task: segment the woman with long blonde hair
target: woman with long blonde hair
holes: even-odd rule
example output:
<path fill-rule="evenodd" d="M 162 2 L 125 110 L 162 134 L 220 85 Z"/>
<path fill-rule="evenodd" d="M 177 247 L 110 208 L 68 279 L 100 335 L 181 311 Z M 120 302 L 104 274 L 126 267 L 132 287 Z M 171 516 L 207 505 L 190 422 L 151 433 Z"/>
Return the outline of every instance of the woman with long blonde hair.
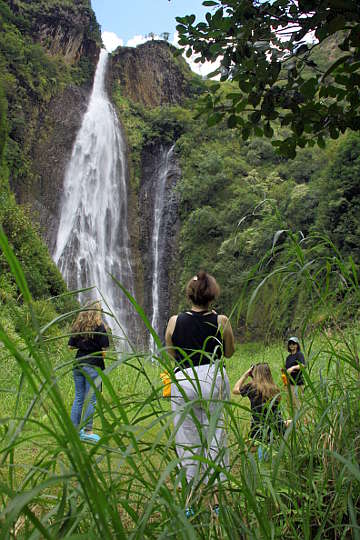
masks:
<path fill-rule="evenodd" d="M 248 397 L 250 401 L 252 416 L 250 433 L 249 435 L 252 440 L 265 442 L 269 442 L 272 432 L 283 433 L 285 429 L 285 424 L 283 420 L 279 408 L 280 398 L 280 390 L 274 382 L 270 368 L 268 363 L 259 363 L 252 366 L 242 376 L 236 383 L 233 389 L 233 393 Z M 250 383 L 246 381 L 250 378 Z"/>
<path fill-rule="evenodd" d="M 101 306 L 100 302 L 96 302 L 85 307 L 78 315 L 72 327 L 72 334 L 68 343 L 69 347 L 77 348 L 76 361 L 73 371 L 73 375 L 75 388 L 75 396 L 71 412 L 71 420 L 76 427 L 80 426 L 83 408 L 86 397 L 91 387 L 90 381 L 94 381 L 98 376 L 98 369 L 103 370 L 105 367 L 103 355 L 103 350 L 109 347 L 109 341 L 106 329 L 101 316 Z M 94 410 L 96 403 L 96 392 L 92 391 L 84 416 L 85 427 L 79 431 L 81 440 L 90 440 L 95 441 L 99 440 L 99 436 L 92 432 L 93 416 Z"/>

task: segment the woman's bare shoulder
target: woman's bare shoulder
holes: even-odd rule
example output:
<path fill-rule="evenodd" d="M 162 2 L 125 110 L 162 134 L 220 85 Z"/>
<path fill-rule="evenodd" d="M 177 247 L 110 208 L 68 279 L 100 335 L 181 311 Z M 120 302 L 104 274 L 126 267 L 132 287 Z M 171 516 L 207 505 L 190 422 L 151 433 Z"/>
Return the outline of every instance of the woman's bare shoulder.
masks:
<path fill-rule="evenodd" d="M 223 326 L 227 323 L 228 323 L 229 320 L 227 316 L 223 314 L 219 314 L 218 317 L 218 323 L 222 325 Z"/>
<path fill-rule="evenodd" d="M 170 330 L 171 334 L 175 327 L 178 315 L 175 315 L 171 316 L 168 322 L 167 329 L 169 332 Z"/>

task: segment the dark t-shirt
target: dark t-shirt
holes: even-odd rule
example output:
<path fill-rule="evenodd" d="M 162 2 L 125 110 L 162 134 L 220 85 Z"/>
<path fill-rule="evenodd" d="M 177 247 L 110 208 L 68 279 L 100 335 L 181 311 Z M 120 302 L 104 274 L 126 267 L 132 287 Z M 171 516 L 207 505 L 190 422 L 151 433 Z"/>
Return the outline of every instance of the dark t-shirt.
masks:
<path fill-rule="evenodd" d="M 291 354 L 287 356 L 286 361 L 285 368 L 288 369 L 295 365 L 301 364 L 305 365 L 305 361 L 303 353 L 301 351 L 297 351 L 294 355 Z M 291 385 L 304 385 L 303 375 L 300 370 L 294 370 L 288 377 Z"/>
<path fill-rule="evenodd" d="M 243 386 L 240 390 L 241 396 L 249 398 L 252 412 L 251 427 L 249 436 L 254 439 L 269 441 L 272 432 L 281 433 L 285 432 L 285 427 L 279 407 L 279 399 L 274 398 L 272 399 L 264 400 L 261 394 L 258 393 L 253 385 L 249 383 Z"/>
<path fill-rule="evenodd" d="M 218 317 L 216 313 L 188 311 L 178 315 L 174 331 L 172 335 L 172 342 L 174 346 L 182 349 L 184 354 L 179 350 L 175 349 L 175 357 L 176 363 L 181 365 L 184 369 L 192 366 L 209 364 L 210 360 L 208 356 L 196 351 L 205 351 L 210 355 L 215 355 L 215 358 L 221 358 L 222 355 L 223 345 L 221 334 L 218 328 Z M 191 360 L 183 359 L 187 354 Z"/>
<path fill-rule="evenodd" d="M 68 345 L 77 349 L 76 357 L 78 364 L 84 363 L 98 367 L 103 370 L 105 366 L 103 358 L 101 354 L 102 350 L 109 347 L 109 341 L 104 324 L 102 324 L 94 329 L 94 333 L 90 336 L 87 334 L 83 335 L 79 334 L 71 336 L 69 340 Z"/>

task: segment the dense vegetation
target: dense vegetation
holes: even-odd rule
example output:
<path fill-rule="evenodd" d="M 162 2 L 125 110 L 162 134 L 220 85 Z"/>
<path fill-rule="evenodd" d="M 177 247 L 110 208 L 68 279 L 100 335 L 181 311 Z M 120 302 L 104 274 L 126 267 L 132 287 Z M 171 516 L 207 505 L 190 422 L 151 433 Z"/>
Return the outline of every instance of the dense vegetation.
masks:
<path fill-rule="evenodd" d="M 302 266 L 308 257 L 315 256 L 321 266 L 329 254 L 330 244 L 316 239 L 316 233 L 325 233 L 341 252 L 345 262 L 350 255 L 355 266 L 359 265 L 359 192 L 357 179 L 360 163 L 360 137 L 355 134 L 342 136 L 335 141 L 328 139 L 326 149 L 312 148 L 300 149 L 294 159 L 278 155 L 268 138 L 255 137 L 243 142 L 235 129 L 228 129 L 225 123 L 210 127 L 204 117 L 194 118 L 195 101 L 189 100 L 177 106 L 147 109 L 123 96 L 119 88 L 115 88 L 113 96 L 127 133 L 133 160 L 132 175 L 136 185 L 139 181 L 141 152 L 146 145 L 158 144 L 171 145 L 172 140 L 177 140 L 176 149 L 182 170 L 182 178 L 177 188 L 181 195 L 180 212 L 181 225 L 180 244 L 181 273 L 177 275 L 182 288 L 188 279 L 200 266 L 215 274 L 223 289 L 220 309 L 230 314 L 237 300 L 238 331 L 251 339 L 255 336 L 272 338 L 300 328 L 306 317 L 311 295 L 303 286 Z M 296 272 L 297 280 L 286 292 L 283 286 L 284 274 L 275 272 L 272 278 L 266 281 L 257 296 L 257 305 L 250 310 L 246 298 L 241 300 L 239 295 L 244 283 L 248 283 L 248 299 L 261 281 L 264 272 L 274 271 L 284 266 L 282 251 L 306 238 L 301 244 L 304 258 Z M 334 315 L 333 305 L 326 310 L 319 306 L 319 313 L 312 312 L 313 324 L 333 324 L 330 314 Z M 317 62 L 322 65 L 332 50 L 334 43 L 328 42 L 317 54 Z M 198 92 L 207 87 L 208 83 L 202 82 L 194 76 L 192 83 Z M 331 275 L 331 286 L 335 292 L 339 286 L 335 271 Z M 262 260 L 256 272 L 251 271 L 256 262 Z M 224 92 L 231 91 L 231 83 L 228 88 Z M 315 272 L 315 262 L 311 269 Z"/>
<path fill-rule="evenodd" d="M 256 131 L 272 139 L 284 156 L 295 157 L 297 147 L 314 146 L 316 139 L 320 147 L 324 147 L 324 135 L 336 139 L 348 129 L 359 131 L 360 45 L 360 8 L 357 0 L 340 1 L 336 0 L 275 0 L 271 2 L 252 0 L 205 0 L 202 5 L 210 7 L 205 20 L 195 24 L 195 14 L 177 18 L 180 45 L 185 46 L 187 55 L 198 54 L 196 62 L 217 61 L 221 65 L 216 72 L 221 75 L 221 81 L 230 80 L 236 83 L 224 99 L 220 99 L 221 84 L 215 85 L 213 95 L 209 93 L 204 101 L 204 108 L 211 116 L 212 121 L 217 122 L 226 117 L 229 127 L 238 127 L 239 134 L 246 140 Z M 313 52 L 329 40 L 339 38 L 336 44 L 334 57 L 328 56 L 325 70 L 317 62 Z M 289 129 L 279 132 L 276 128 L 280 125 Z"/>

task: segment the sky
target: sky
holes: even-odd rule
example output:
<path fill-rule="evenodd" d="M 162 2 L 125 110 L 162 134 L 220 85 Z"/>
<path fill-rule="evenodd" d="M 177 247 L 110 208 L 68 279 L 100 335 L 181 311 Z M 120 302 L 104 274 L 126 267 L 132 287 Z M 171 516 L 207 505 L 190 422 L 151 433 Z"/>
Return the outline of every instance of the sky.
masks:
<path fill-rule="evenodd" d="M 103 40 L 106 48 L 110 52 L 120 45 L 135 46 L 146 41 L 148 33 L 153 33 L 158 37 L 164 32 L 170 33 L 169 43 L 177 44 L 176 23 L 175 17 L 194 14 L 197 22 L 204 19 L 206 13 L 209 9 L 202 6 L 202 0 L 91 0 L 92 6 L 101 27 Z M 194 71 L 204 76 L 216 68 L 215 64 L 195 64 L 191 58 L 189 62 Z"/>

